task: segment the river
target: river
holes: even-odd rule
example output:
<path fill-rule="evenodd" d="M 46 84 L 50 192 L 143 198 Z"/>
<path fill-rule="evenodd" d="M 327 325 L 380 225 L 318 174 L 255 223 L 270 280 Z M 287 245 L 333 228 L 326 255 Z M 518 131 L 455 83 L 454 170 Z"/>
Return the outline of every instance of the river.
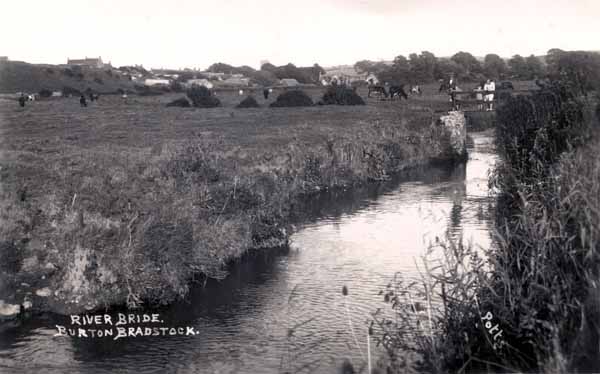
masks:
<path fill-rule="evenodd" d="M 488 193 L 488 173 L 496 158 L 490 134 L 474 133 L 467 164 L 451 168 L 431 167 L 413 171 L 386 183 L 354 191 L 321 195 L 304 208 L 307 218 L 292 237 L 289 248 L 251 256 L 232 267 L 230 276 L 221 282 L 214 281 L 194 288 L 186 300 L 158 311 L 165 326 L 191 326 L 198 334 L 193 336 L 138 337 L 115 340 L 109 337 L 93 339 L 56 336 L 56 325 L 68 325 L 69 317 L 46 315 L 0 329 L 0 372 L 14 373 L 267 373 L 296 372 L 305 365 L 315 364 L 309 372 L 335 372 L 343 359 L 348 358 L 358 367 L 366 350 L 366 328 L 370 313 L 383 305 L 379 292 L 399 270 L 407 278 L 417 277 L 414 261 L 436 237 L 443 238 L 448 231 L 454 239 L 460 236 L 476 245 L 489 247 L 492 206 Z M 349 326 L 349 318 L 358 340 L 358 348 Z M 341 294 L 344 286 L 349 290 L 348 297 Z M 288 334 L 290 328 L 295 326 L 293 333 Z"/>

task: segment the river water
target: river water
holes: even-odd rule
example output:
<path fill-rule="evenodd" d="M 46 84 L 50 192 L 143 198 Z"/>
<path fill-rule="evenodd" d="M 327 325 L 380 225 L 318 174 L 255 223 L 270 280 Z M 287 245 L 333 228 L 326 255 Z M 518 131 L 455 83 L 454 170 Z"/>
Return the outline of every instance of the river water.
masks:
<path fill-rule="evenodd" d="M 197 334 L 193 336 L 160 336 L 125 338 L 81 338 L 58 336 L 56 325 L 69 325 L 69 317 L 48 315 L 26 321 L 17 326 L 5 326 L 0 332 L 0 373 L 231 373 L 336 372 L 342 359 L 350 359 L 358 368 L 367 350 L 366 331 L 370 313 L 383 306 L 379 293 L 397 271 L 407 278 L 417 277 L 414 258 L 419 256 L 436 237 L 444 238 L 446 233 L 484 247 L 489 246 L 492 209 L 487 187 L 488 172 L 496 159 L 491 136 L 475 132 L 467 164 L 454 167 L 433 167 L 412 171 L 387 183 L 360 190 L 321 196 L 303 208 L 309 218 L 292 237 L 290 247 L 284 250 L 257 254 L 232 267 L 230 276 L 221 282 L 208 282 L 205 287 L 195 287 L 187 300 L 158 311 L 163 326 L 190 326 Z M 348 297 L 341 294 L 344 286 L 349 290 Z M 379 351 L 371 345 L 373 356 Z M 114 319 L 118 311 L 110 311 Z"/>

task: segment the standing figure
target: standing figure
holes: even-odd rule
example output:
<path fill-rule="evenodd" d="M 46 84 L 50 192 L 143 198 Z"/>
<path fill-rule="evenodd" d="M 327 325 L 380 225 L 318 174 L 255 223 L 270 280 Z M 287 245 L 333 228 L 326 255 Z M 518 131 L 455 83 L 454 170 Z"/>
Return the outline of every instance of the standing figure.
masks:
<path fill-rule="evenodd" d="M 22 93 L 18 100 L 20 107 L 25 107 L 26 98 L 25 97 Z"/>
<path fill-rule="evenodd" d="M 83 107 L 87 107 L 87 102 L 85 96 L 82 94 L 80 97 L 80 105 Z"/>
<path fill-rule="evenodd" d="M 489 111 L 493 111 L 493 104 L 495 87 L 495 83 L 489 79 L 488 79 L 484 87 L 485 94 L 484 101 L 488 103 L 488 108 L 485 110 Z"/>
<path fill-rule="evenodd" d="M 267 100 L 270 92 L 269 89 L 265 88 L 263 90 L 263 95 L 265 100 Z"/>

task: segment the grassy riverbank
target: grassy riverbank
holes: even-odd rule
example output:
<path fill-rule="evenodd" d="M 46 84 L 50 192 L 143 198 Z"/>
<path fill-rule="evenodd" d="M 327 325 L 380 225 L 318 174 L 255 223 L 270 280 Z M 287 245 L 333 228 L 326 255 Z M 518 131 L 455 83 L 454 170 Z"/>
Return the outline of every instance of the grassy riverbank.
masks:
<path fill-rule="evenodd" d="M 437 125 L 432 110 L 423 110 L 423 100 L 416 103 L 370 101 L 366 107 L 332 106 L 327 107 L 234 109 L 226 105 L 242 98 L 221 97 L 227 107 L 211 109 L 164 108 L 170 98 L 136 98 L 126 103 L 118 97 L 106 97 L 82 109 L 75 100 L 41 101 L 20 110 L 11 102 L 2 102 L 0 219 L 2 276 L 0 286 L 2 298 L 11 303 L 22 303 L 27 291 L 47 287 L 43 301 L 51 309 L 63 313 L 118 304 L 167 303 L 186 294 L 191 280 L 204 277 L 220 278 L 225 276 L 224 266 L 250 249 L 284 244 L 290 234 L 294 205 L 310 194 L 326 189 L 349 188 L 358 184 L 385 179 L 390 173 L 450 156 L 448 134 Z"/>
<path fill-rule="evenodd" d="M 407 285 L 400 279 L 394 280 L 384 296 L 391 306 L 396 319 L 376 318 L 380 341 L 388 351 L 385 366 L 399 368 L 408 365 L 421 372 L 589 372 L 599 370 L 600 324 L 600 294 L 597 289 L 600 278 L 600 157 L 599 108 L 594 94 L 585 98 L 574 95 L 568 86 L 559 85 L 555 89 L 528 97 L 518 97 L 508 101 L 497 113 L 496 141 L 501 161 L 497 166 L 491 182 L 499 190 L 493 248 L 479 250 L 459 243 L 446 242 L 436 243 L 420 264 L 424 279 L 418 284 Z M 408 352 L 417 353 L 417 361 L 409 359 Z M 425 314 L 418 312 L 417 304 L 424 306 Z"/>

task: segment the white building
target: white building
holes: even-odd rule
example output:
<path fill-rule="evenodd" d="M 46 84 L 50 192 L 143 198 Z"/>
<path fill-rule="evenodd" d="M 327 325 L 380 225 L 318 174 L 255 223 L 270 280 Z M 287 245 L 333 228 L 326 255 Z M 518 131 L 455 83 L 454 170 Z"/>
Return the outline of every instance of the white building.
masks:
<path fill-rule="evenodd" d="M 280 84 L 287 87 L 295 87 L 300 85 L 298 81 L 295 79 L 287 78 L 285 78 L 280 80 Z"/>
<path fill-rule="evenodd" d="M 186 81 L 185 85 L 189 87 L 196 85 L 199 86 L 203 86 L 209 89 L 212 89 L 214 86 L 212 82 L 211 82 L 207 79 L 190 79 Z"/>
<path fill-rule="evenodd" d="M 166 79 L 147 79 L 144 81 L 144 85 L 149 86 L 164 85 L 168 85 L 170 84 L 170 80 Z"/>

